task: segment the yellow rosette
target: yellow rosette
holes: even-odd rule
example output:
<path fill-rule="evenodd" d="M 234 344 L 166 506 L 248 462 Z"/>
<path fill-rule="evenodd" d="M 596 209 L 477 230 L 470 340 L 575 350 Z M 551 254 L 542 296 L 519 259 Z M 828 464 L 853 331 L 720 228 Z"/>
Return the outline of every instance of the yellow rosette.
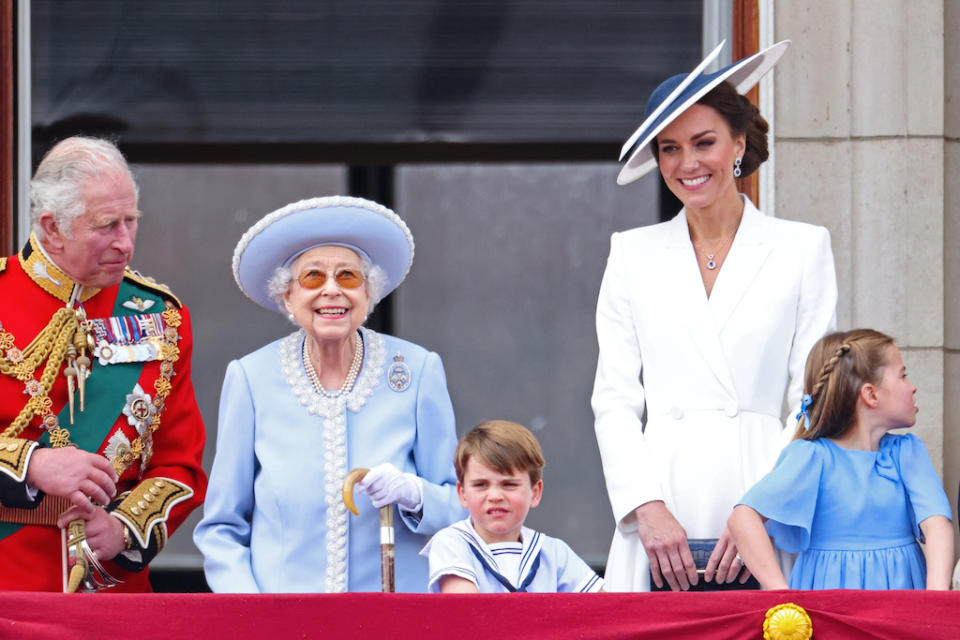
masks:
<path fill-rule="evenodd" d="M 812 621 L 806 611 L 798 605 L 791 603 L 785 603 L 772 607 L 767 611 L 763 625 L 763 640 L 808 640 L 812 637 L 813 631 Z"/>

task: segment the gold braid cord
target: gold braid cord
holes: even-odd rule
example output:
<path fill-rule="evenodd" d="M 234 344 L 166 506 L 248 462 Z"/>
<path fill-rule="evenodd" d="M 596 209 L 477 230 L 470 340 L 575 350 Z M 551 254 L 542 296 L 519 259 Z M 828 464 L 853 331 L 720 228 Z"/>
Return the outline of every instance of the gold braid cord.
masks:
<path fill-rule="evenodd" d="M 69 445 L 69 432 L 58 425 L 58 420 L 52 412 L 52 402 L 49 395 L 65 356 L 74 343 L 76 334 L 80 332 L 80 322 L 76 312 L 69 308 L 62 308 L 56 312 L 50 322 L 22 351 L 14 346 L 14 337 L 6 331 L 0 331 L 0 350 L 4 350 L 0 362 L 0 373 L 13 377 L 25 383 L 25 391 L 30 397 L 16 418 L 0 435 L 7 438 L 18 438 L 35 416 L 40 416 L 49 430 L 52 447 Z M 38 381 L 34 376 L 36 371 L 45 360 L 46 364 Z"/>
<path fill-rule="evenodd" d="M 24 383 L 29 399 L 14 420 L 0 435 L 7 451 L 22 456 L 18 461 L 18 469 L 24 477 L 26 456 L 36 443 L 19 437 L 35 417 L 40 417 L 48 433 L 52 448 L 64 447 L 70 444 L 69 431 L 59 425 L 59 419 L 52 411 L 53 403 L 49 396 L 65 357 L 71 358 L 64 374 L 73 373 L 69 383 L 71 422 L 73 414 L 73 382 L 78 375 L 76 355 L 78 351 L 83 354 L 88 342 L 86 317 L 82 309 L 63 307 L 55 313 L 48 324 L 22 351 L 14 345 L 14 335 L 0 329 L 0 348 L 3 352 L 0 362 L 0 373 L 13 377 Z M 65 591 L 74 592 L 89 574 L 90 563 L 85 550 L 85 522 L 80 518 L 69 523 L 69 538 L 66 551 L 75 562 L 68 572 L 69 578 Z M 39 380 L 35 377 L 37 369 L 46 361 Z"/>

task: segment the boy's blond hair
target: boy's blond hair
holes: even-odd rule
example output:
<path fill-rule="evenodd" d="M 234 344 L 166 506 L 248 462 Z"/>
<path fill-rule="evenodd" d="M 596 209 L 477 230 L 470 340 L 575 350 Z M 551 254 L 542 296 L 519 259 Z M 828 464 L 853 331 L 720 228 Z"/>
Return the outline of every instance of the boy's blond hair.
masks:
<path fill-rule="evenodd" d="M 485 465 L 503 474 L 527 471 L 532 485 L 540 481 L 545 463 L 540 445 L 534 435 L 526 428 L 518 423 L 501 420 L 492 420 L 479 423 L 461 439 L 455 451 L 454 463 L 458 481 L 462 484 L 467 463 L 471 457 L 475 457 Z"/>

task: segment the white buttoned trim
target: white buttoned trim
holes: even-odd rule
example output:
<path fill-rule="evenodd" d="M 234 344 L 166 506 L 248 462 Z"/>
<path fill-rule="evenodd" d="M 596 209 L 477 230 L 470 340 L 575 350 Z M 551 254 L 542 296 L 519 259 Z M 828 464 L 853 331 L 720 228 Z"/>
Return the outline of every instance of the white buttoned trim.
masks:
<path fill-rule="evenodd" d="M 294 394 L 310 415 L 323 417 L 324 475 L 325 479 L 324 490 L 327 526 L 325 545 L 327 559 L 324 583 L 326 593 L 341 593 L 347 590 L 348 571 L 347 560 L 347 511 L 342 499 L 342 484 L 347 471 L 346 409 L 356 413 L 362 408 L 379 383 L 386 357 L 385 340 L 374 331 L 360 328 L 365 344 L 364 360 L 361 372 L 351 391 L 342 396 L 330 397 L 318 392 L 307 376 L 302 359 L 302 347 L 306 332 L 300 330 L 284 338 L 280 346 L 281 369 Z"/>

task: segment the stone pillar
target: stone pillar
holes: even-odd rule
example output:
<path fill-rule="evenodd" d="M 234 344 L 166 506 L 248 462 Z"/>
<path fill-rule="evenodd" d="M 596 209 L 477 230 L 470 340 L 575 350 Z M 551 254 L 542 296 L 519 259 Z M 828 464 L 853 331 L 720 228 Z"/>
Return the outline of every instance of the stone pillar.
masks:
<path fill-rule="evenodd" d="M 840 291 L 839 328 L 872 327 L 893 335 L 901 347 L 910 377 L 918 387 L 919 415 L 915 433 L 922 438 L 955 506 L 960 456 L 960 287 L 960 144 L 959 44 L 960 8 L 956 2 L 938 0 L 789 0 L 775 3 L 775 39 L 793 39 L 793 46 L 776 70 L 776 216 L 822 224 L 831 231 Z"/>
<path fill-rule="evenodd" d="M 944 418 L 944 464 L 943 477 L 952 502 L 956 508 L 958 483 L 960 483 L 960 4 L 947 0 L 944 4 L 944 157 L 944 214 L 945 289 Z"/>

